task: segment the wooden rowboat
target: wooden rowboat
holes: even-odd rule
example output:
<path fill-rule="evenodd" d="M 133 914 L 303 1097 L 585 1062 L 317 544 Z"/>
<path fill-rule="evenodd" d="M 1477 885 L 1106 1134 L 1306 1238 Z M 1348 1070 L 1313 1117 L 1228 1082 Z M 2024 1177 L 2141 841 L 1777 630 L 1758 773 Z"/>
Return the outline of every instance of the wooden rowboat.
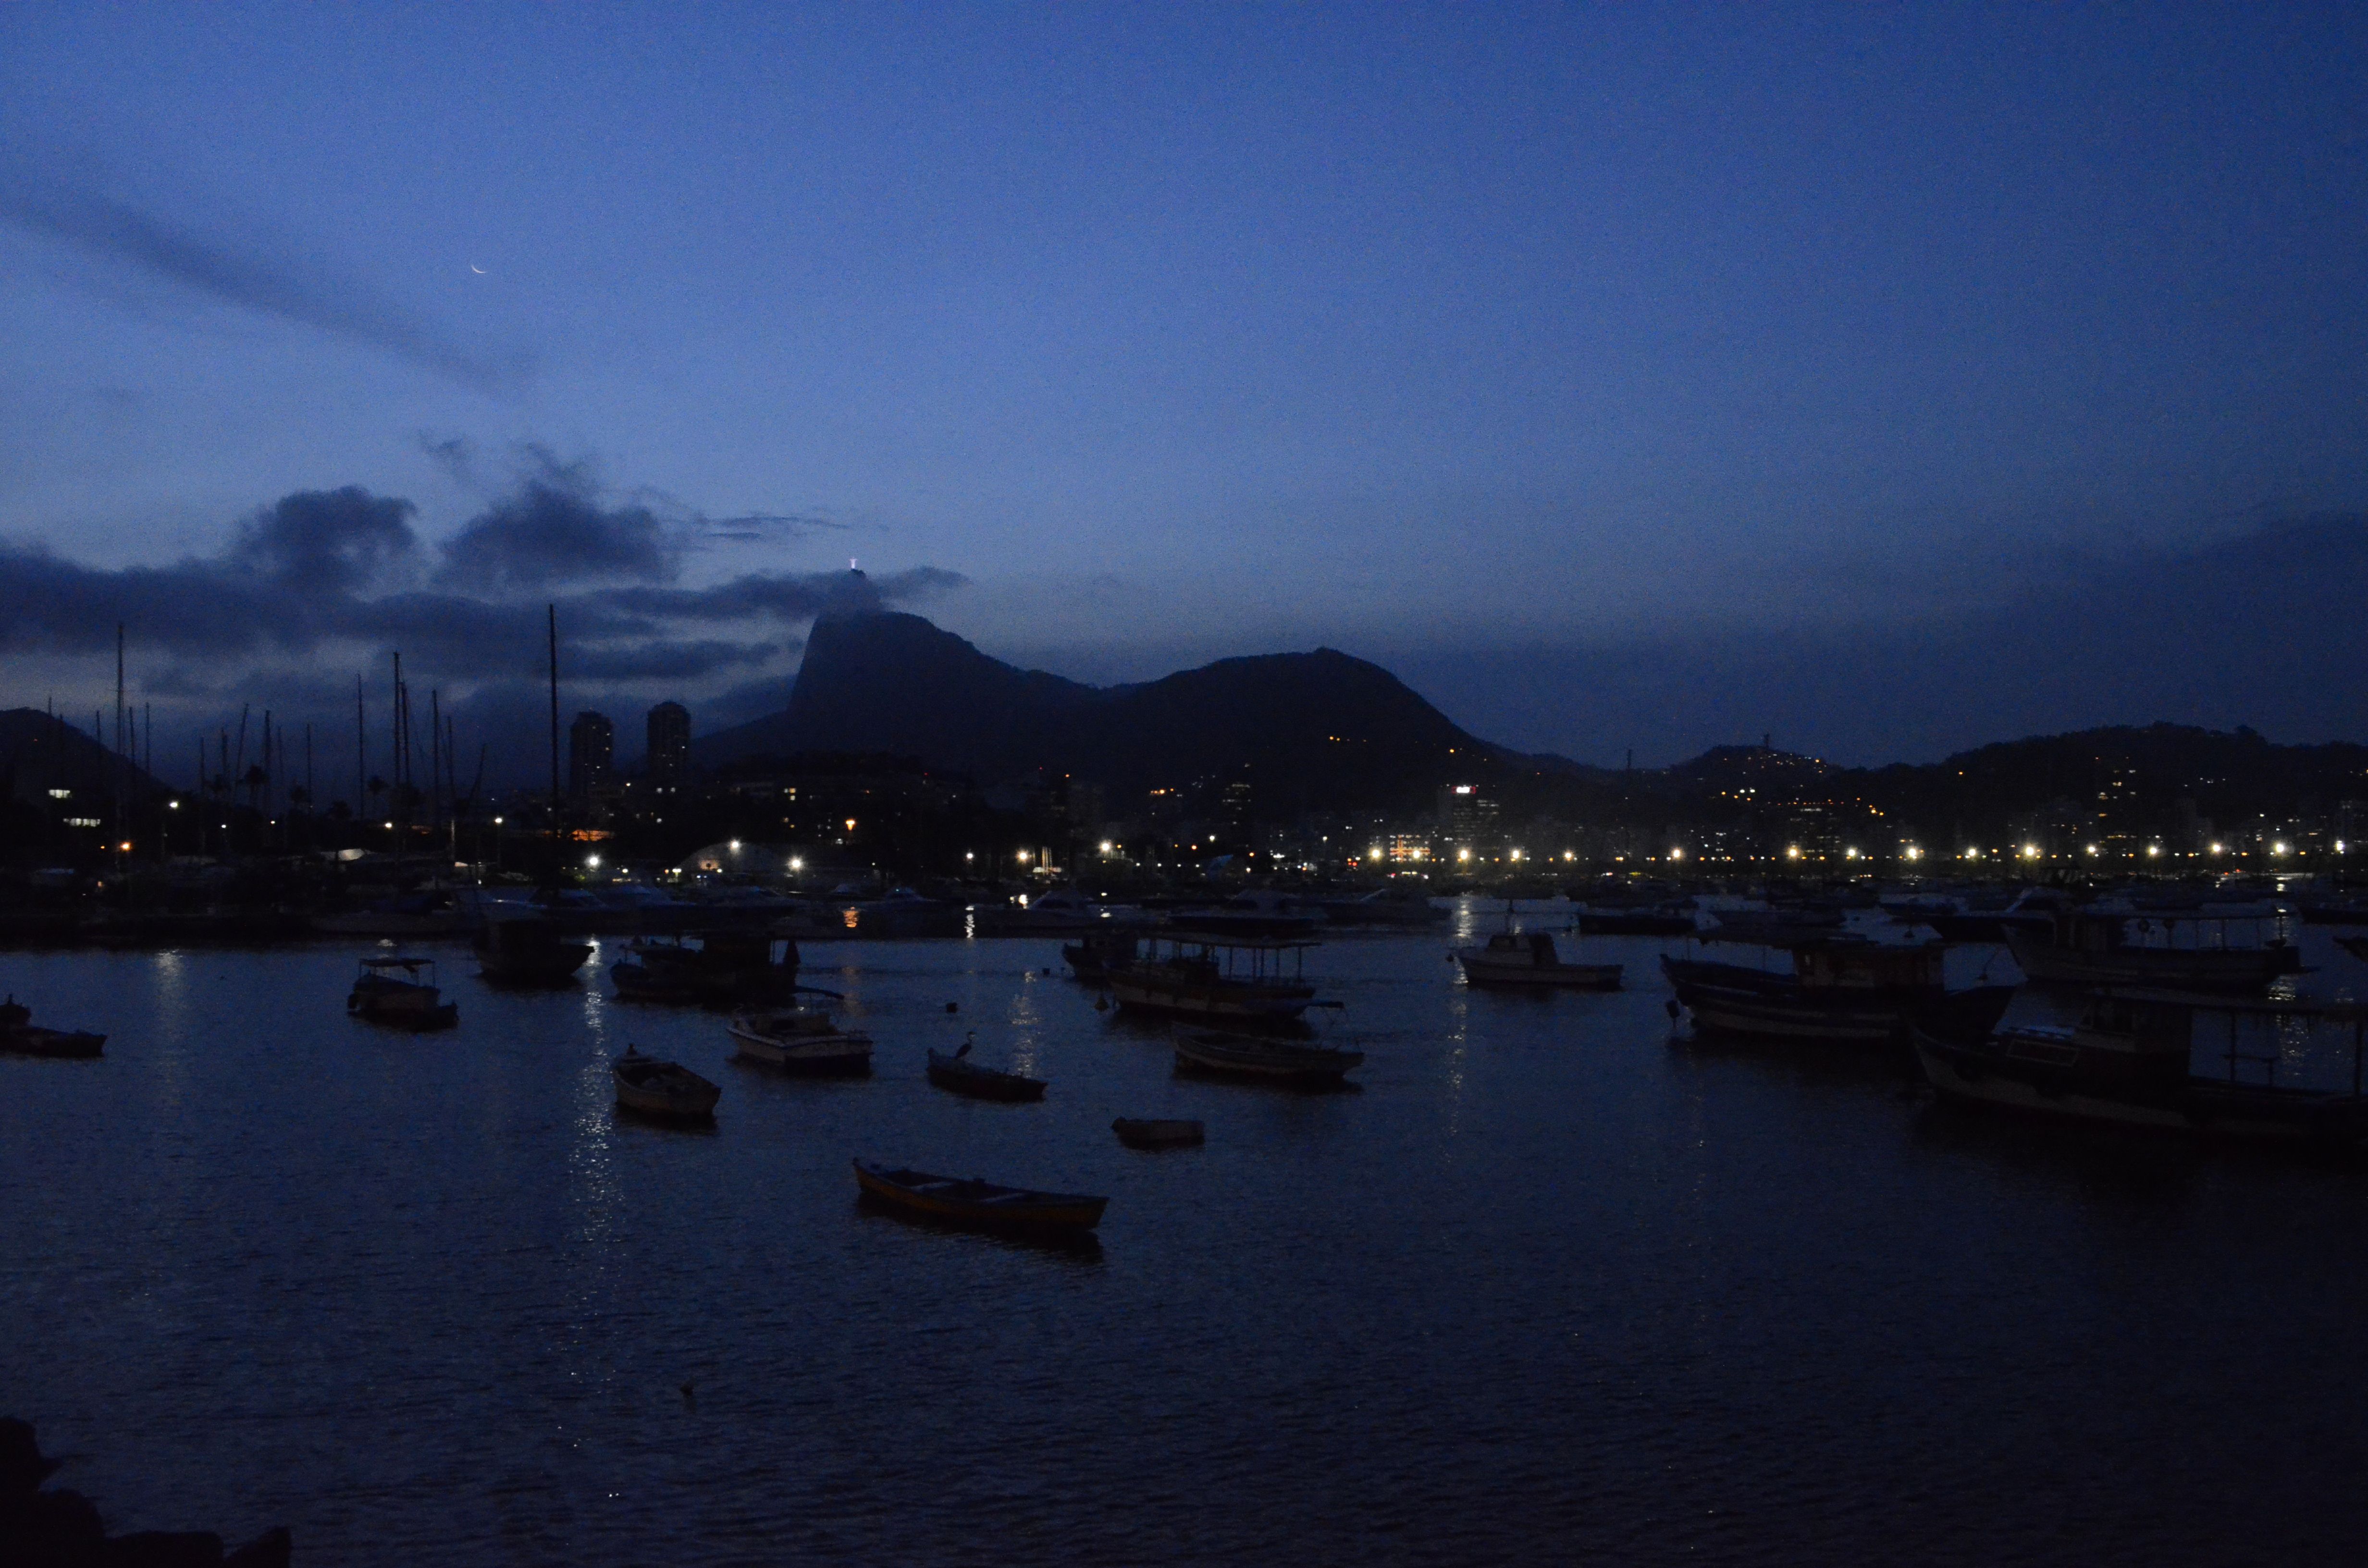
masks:
<path fill-rule="evenodd" d="M 1029 1230 L 1084 1231 L 1098 1225 L 1108 1202 L 1107 1197 L 1044 1192 L 998 1185 L 976 1178 L 963 1180 L 858 1159 L 852 1162 L 859 1185 L 866 1195 L 905 1211 L 940 1221 L 985 1227 Z"/>
<path fill-rule="evenodd" d="M 1281 1083 L 1336 1084 L 1364 1060 L 1362 1052 L 1210 1030 L 1177 1030 L 1173 1040 L 1178 1068 Z"/>
<path fill-rule="evenodd" d="M 1042 1100 L 1048 1085 L 1042 1081 L 975 1064 L 960 1055 L 947 1055 L 932 1049 L 928 1051 L 928 1076 L 934 1085 L 972 1097 L 1012 1102 Z"/>
<path fill-rule="evenodd" d="M 1204 1125 L 1197 1119 L 1148 1119 L 1120 1118 L 1112 1123 L 1113 1130 L 1121 1142 L 1131 1148 L 1156 1149 L 1197 1145 L 1205 1142 Z"/>
<path fill-rule="evenodd" d="M 618 1106 L 649 1116 L 688 1120 L 710 1118 L 722 1092 L 719 1086 L 680 1065 L 642 1055 L 632 1046 L 611 1067 Z"/>

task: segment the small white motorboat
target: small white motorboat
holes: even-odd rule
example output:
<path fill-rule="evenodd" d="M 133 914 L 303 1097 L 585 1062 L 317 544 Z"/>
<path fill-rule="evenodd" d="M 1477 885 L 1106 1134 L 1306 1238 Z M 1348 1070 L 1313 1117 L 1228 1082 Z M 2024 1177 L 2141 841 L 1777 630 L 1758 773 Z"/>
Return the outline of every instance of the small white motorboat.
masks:
<path fill-rule="evenodd" d="M 627 1052 L 611 1066 L 618 1106 L 651 1117 L 694 1121 L 710 1118 L 720 1096 L 720 1086 L 678 1064 L 642 1055 L 630 1044 Z"/>
<path fill-rule="evenodd" d="M 842 1028 L 827 1011 L 814 1008 L 742 1012 L 732 1018 L 729 1028 L 738 1056 L 794 1073 L 818 1075 L 867 1074 L 871 1066 L 872 1040 L 867 1034 Z"/>

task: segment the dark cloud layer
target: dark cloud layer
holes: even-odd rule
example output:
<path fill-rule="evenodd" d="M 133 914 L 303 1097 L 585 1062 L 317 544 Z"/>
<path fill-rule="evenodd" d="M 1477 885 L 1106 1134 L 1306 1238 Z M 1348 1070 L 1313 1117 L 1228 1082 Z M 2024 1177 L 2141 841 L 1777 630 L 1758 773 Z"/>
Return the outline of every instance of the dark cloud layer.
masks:
<path fill-rule="evenodd" d="M 523 367 L 466 346 L 359 286 L 227 239 L 208 236 L 108 196 L 47 176 L 0 167 L 0 219 L 227 303 L 314 327 L 385 350 L 480 391 L 500 392 L 518 380 Z"/>
<path fill-rule="evenodd" d="M 120 621 L 142 647 L 199 662 L 307 654 L 333 643 L 402 649 L 414 668 L 467 680 L 539 669 L 545 659 L 546 603 L 556 605 L 566 646 L 563 668 L 590 679 L 695 681 L 723 671 L 763 669 L 797 644 L 785 631 L 825 613 L 878 608 L 960 585 L 959 574 L 924 567 L 874 580 L 858 573 L 747 574 L 711 586 L 678 586 L 678 554 L 659 520 L 639 505 L 605 508 L 579 471 L 551 465 L 495 502 L 439 548 L 426 587 L 412 587 L 428 553 L 412 528 L 412 504 L 354 488 L 291 494 L 249 517 L 222 554 L 165 565 L 102 570 L 62 559 L 37 546 L 0 543 L 0 650 L 90 654 L 109 649 Z M 596 584 L 606 584 L 552 595 L 553 585 Z"/>

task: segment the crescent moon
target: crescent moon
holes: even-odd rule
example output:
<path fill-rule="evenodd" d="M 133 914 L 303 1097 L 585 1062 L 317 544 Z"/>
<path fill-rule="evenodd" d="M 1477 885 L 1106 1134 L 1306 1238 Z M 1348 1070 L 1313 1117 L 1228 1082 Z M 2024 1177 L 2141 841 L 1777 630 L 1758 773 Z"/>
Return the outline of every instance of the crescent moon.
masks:
<path fill-rule="evenodd" d="M 471 272 L 484 276 L 485 269 L 477 267 L 473 264 L 470 264 Z"/>

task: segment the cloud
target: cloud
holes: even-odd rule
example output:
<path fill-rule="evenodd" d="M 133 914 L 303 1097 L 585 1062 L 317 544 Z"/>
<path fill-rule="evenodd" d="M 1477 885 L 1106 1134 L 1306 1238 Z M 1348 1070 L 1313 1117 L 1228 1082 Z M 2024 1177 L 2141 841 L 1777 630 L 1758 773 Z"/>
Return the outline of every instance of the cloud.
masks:
<path fill-rule="evenodd" d="M 227 559 L 234 569 L 254 572 L 277 584 L 347 592 L 366 586 L 389 564 L 416 551 L 417 540 L 408 522 L 416 509 L 406 500 L 374 496 L 358 487 L 347 486 L 333 492 L 296 492 L 256 514 L 244 527 Z"/>
<path fill-rule="evenodd" d="M 441 585 L 471 585 L 499 591 L 539 589 L 560 584 L 607 579 L 670 583 L 679 573 L 681 546 L 651 511 L 636 505 L 604 510 L 589 494 L 546 476 L 528 480 L 519 491 L 498 501 L 442 545 L 443 562 L 434 579 Z"/>
<path fill-rule="evenodd" d="M 293 493 L 246 518 L 222 553 L 164 565 L 103 570 L 60 558 L 40 546 L 0 541 L 0 651 L 88 655 L 110 649 L 118 622 L 128 625 L 137 646 L 198 664 L 312 653 L 334 644 L 404 650 L 408 667 L 464 681 L 537 675 L 546 660 L 546 603 L 557 608 L 564 674 L 609 681 L 694 681 L 727 671 L 764 669 L 799 646 L 784 631 L 819 617 L 909 602 L 963 583 L 960 574 L 926 566 L 874 579 L 854 572 L 746 574 L 710 586 L 674 585 L 677 563 L 665 527 L 641 506 L 604 507 L 583 467 L 548 462 L 444 543 L 429 586 L 415 586 L 423 549 L 412 526 L 413 504 L 353 487 Z M 745 637 L 685 634 L 691 628 L 747 628 Z M 185 669 L 174 678 L 197 690 L 204 673 Z M 602 584 L 599 579 L 636 576 L 655 581 Z"/>
<path fill-rule="evenodd" d="M 0 219 L 227 304 L 304 324 L 389 352 L 483 392 L 501 392 L 523 379 L 524 364 L 465 345 L 357 284 L 176 223 L 106 195 L 47 176 L 0 168 Z"/>

